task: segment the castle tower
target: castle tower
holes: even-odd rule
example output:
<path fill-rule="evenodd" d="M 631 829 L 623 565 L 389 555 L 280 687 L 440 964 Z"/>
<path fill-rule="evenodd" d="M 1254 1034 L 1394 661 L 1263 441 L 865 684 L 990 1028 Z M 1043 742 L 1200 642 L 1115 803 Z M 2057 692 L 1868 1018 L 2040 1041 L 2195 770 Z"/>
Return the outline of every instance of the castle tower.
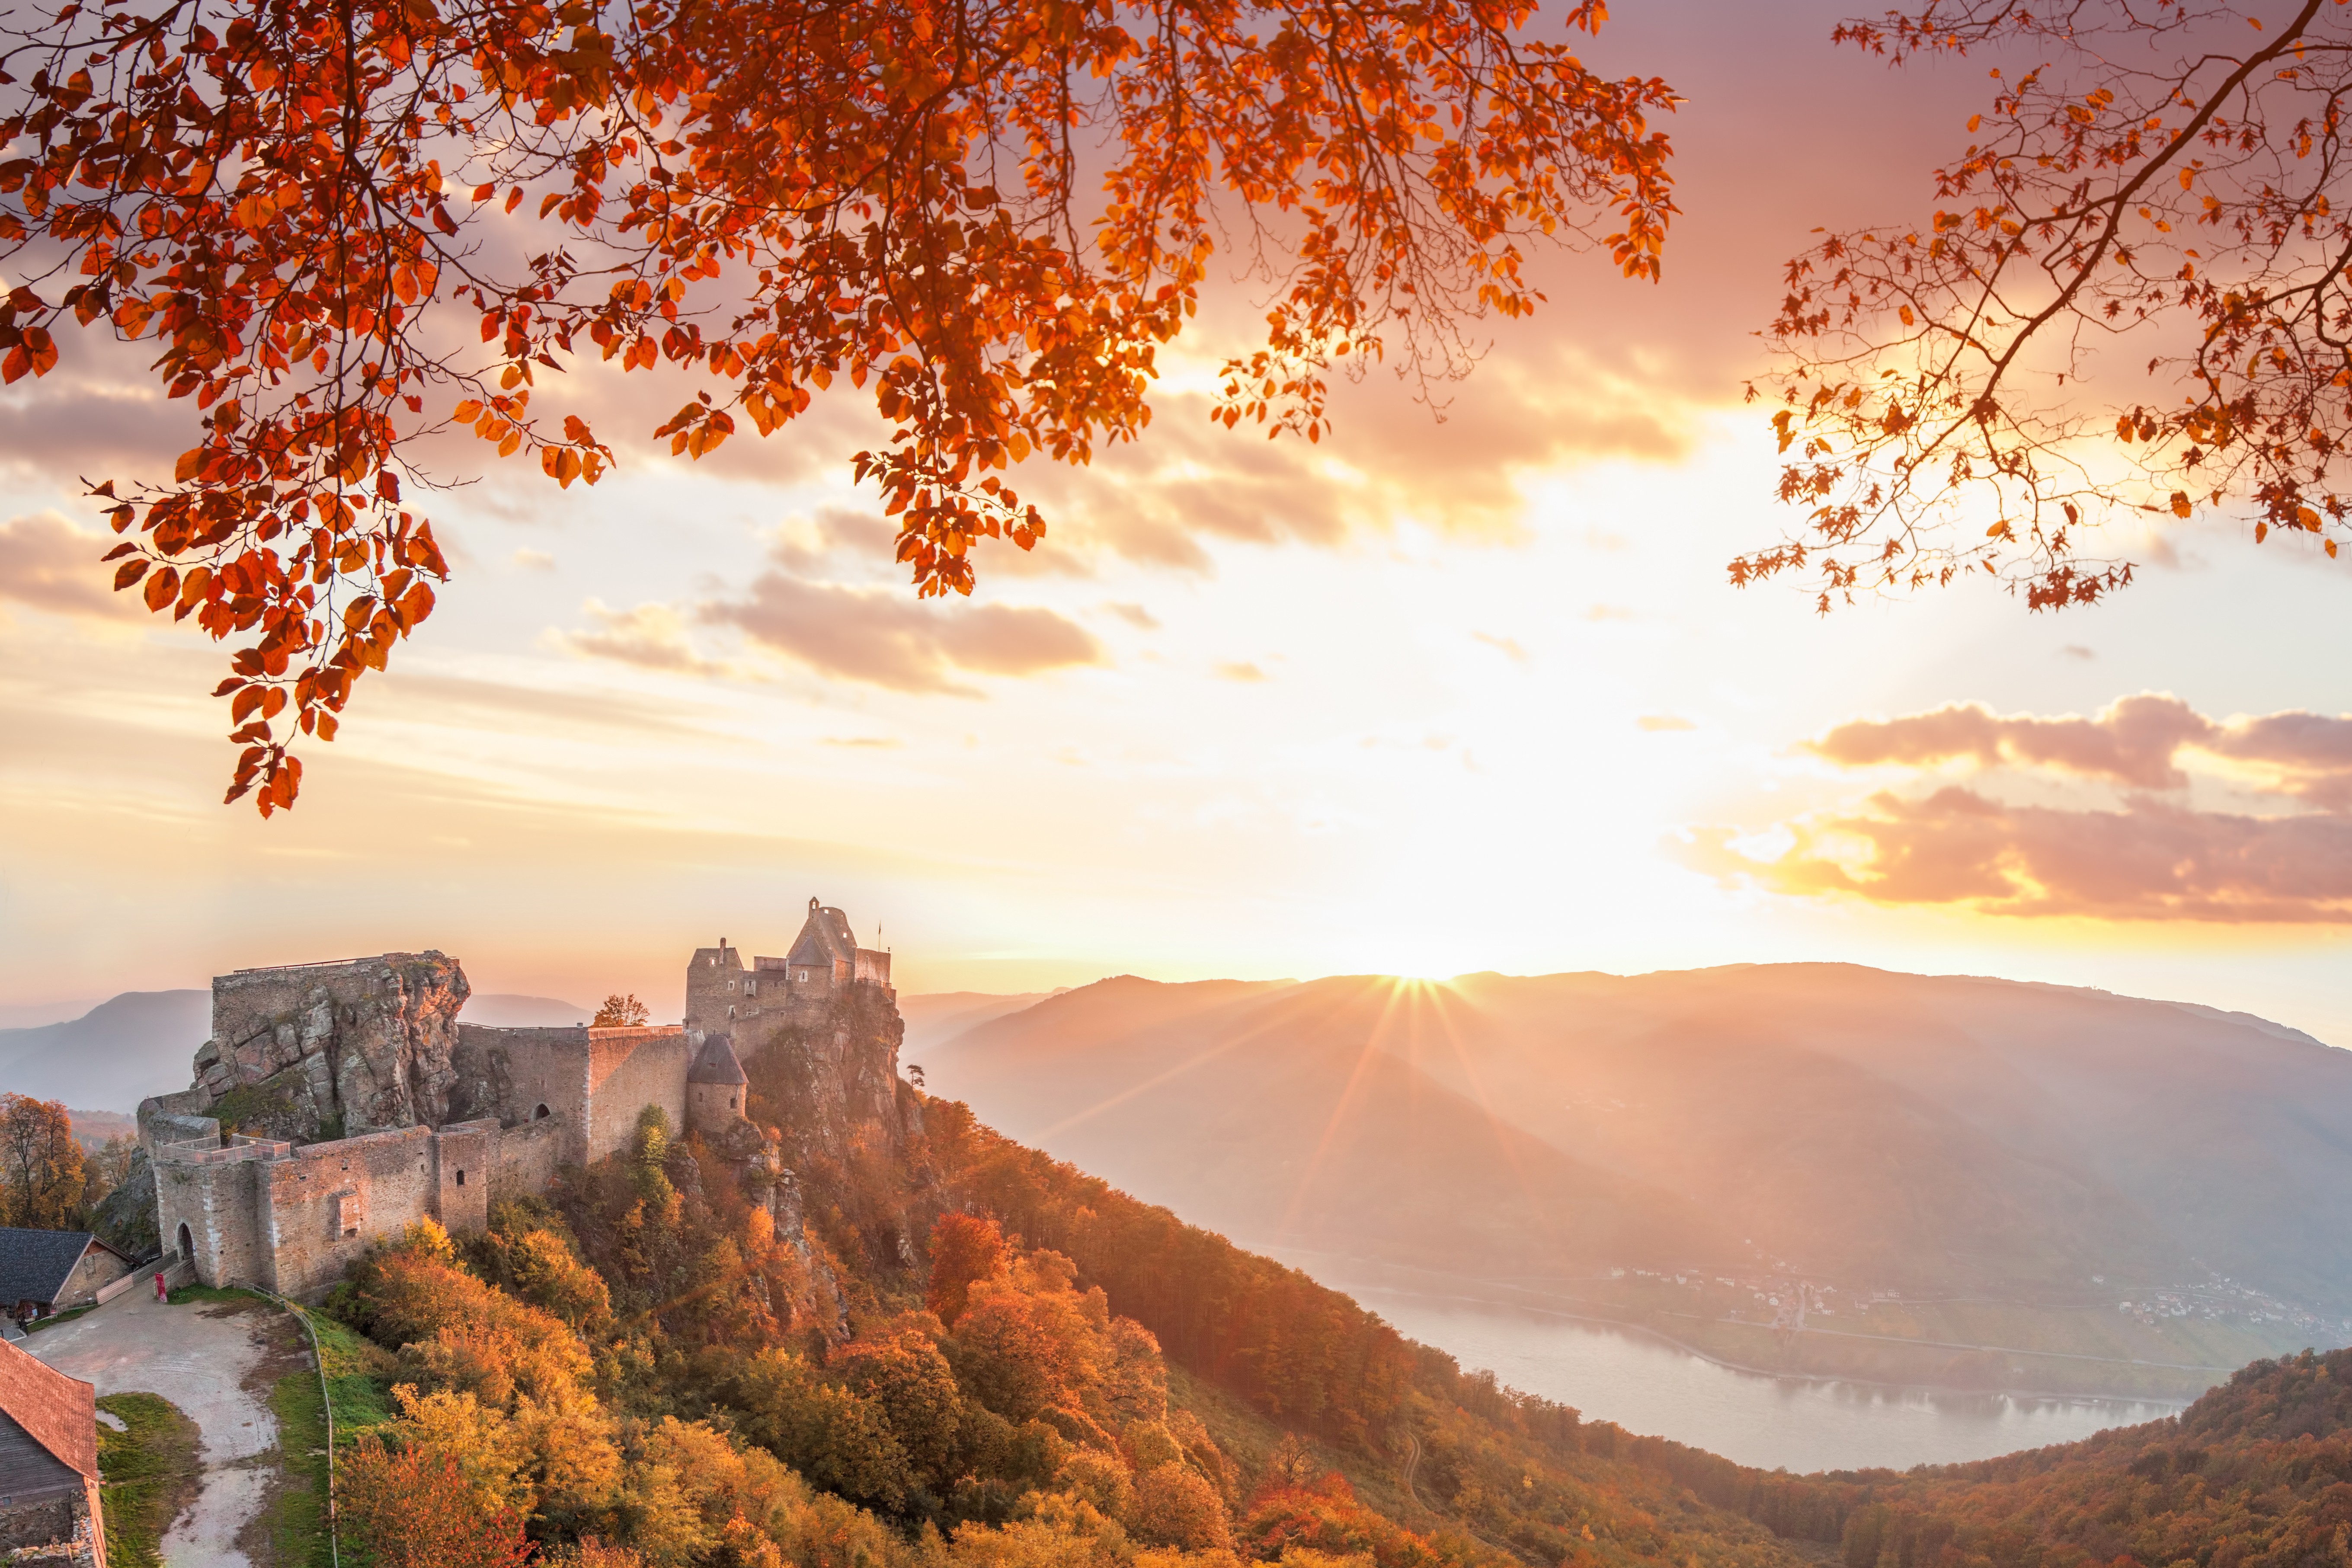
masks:
<path fill-rule="evenodd" d="M 835 1004 L 868 990 L 894 1004 L 889 952 L 859 947 L 845 911 L 811 898 L 803 926 L 785 957 L 751 956 L 721 938 L 718 946 L 696 949 L 688 966 L 684 1026 L 688 1030 L 730 1035 L 741 1058 L 756 1058 L 780 1028 L 811 1026 L 825 1016 Z"/>
<path fill-rule="evenodd" d="M 748 1122 L 744 1109 L 749 1081 L 727 1034 L 709 1035 L 687 1076 L 687 1128 L 714 1140 L 733 1126 Z"/>

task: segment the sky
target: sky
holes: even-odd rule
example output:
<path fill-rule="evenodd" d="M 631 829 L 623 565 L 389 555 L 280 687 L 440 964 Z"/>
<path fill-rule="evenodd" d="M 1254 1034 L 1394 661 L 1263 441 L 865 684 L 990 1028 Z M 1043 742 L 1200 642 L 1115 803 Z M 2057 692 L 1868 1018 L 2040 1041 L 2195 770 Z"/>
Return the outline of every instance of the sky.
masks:
<path fill-rule="evenodd" d="M 232 968 L 434 947 L 463 958 L 475 989 L 583 1000 L 630 991 L 675 1017 L 689 950 L 718 939 L 780 953 L 816 895 L 894 953 L 901 991 L 1033 991 L 1129 972 L 1164 979 L 1660 969 L 1816 959 L 2085 985 L 2251 1011 L 2352 1046 L 2352 663 L 2341 658 L 2351 571 L 2221 517 L 2115 537 L 2147 570 L 2109 605 L 2038 616 L 1989 584 L 1815 614 L 1797 587 L 1729 587 L 1724 562 L 1783 532 L 1771 432 L 1741 397 L 1789 257 L 1818 225 L 1916 218 L 1985 82 L 1976 64 L 1895 73 L 1828 45 L 1838 7 L 1635 3 L 1617 6 L 1592 61 L 1674 81 L 1680 205 L 1662 285 L 1628 284 L 1591 257 L 1545 262 L 1549 304 L 1530 322 L 1494 323 L 1491 350 L 1440 414 L 1382 377 L 1341 389 L 1335 434 L 1316 447 L 1211 427 L 1205 395 L 1249 285 L 1223 284 L 1203 335 L 1168 357 L 1148 438 L 1077 473 L 1032 463 L 1015 479 L 1052 519 L 1035 553 L 984 546 L 971 601 L 917 603 L 892 563 L 877 499 L 847 472 L 871 417 L 843 398 L 764 444 L 747 433 L 697 465 L 639 440 L 593 490 L 496 466 L 428 505 L 457 572 L 426 628 L 362 687 L 335 744 L 310 747 L 300 806 L 268 821 L 217 803 L 229 764 L 215 647 L 114 599 L 78 478 L 169 459 L 189 433 L 118 353 L 70 342 L 59 373 L 0 395 L 0 1023 L 47 1021 L 121 990 L 194 986 Z M 573 376 L 601 430 L 658 423 L 677 389 Z"/>

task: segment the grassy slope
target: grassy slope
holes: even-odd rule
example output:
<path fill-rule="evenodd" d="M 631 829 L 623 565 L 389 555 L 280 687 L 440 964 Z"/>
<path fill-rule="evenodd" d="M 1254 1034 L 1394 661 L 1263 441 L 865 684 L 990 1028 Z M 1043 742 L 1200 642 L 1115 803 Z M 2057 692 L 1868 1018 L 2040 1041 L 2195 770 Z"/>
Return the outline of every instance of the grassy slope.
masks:
<path fill-rule="evenodd" d="M 161 1538 L 194 1497 L 199 1486 L 196 1426 L 175 1406 L 152 1393 L 124 1393 L 100 1397 L 98 1406 L 125 1423 L 120 1433 L 101 1421 L 99 1430 L 102 1507 L 106 1524 L 108 1560 L 112 1568 L 162 1568 Z"/>

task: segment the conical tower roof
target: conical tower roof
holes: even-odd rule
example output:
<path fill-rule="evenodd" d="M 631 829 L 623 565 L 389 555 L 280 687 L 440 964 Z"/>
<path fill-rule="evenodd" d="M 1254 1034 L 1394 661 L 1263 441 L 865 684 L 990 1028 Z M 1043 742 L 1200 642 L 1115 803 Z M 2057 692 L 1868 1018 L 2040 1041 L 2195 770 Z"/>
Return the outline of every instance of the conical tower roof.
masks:
<path fill-rule="evenodd" d="M 688 1081 L 694 1084 L 744 1085 L 749 1081 L 728 1035 L 719 1034 L 708 1037 L 688 1076 Z"/>

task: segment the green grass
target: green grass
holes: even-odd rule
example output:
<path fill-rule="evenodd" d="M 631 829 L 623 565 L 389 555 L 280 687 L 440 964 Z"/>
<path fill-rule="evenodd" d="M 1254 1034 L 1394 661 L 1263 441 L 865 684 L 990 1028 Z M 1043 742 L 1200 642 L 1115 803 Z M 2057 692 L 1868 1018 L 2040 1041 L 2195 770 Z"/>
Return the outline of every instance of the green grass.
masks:
<path fill-rule="evenodd" d="M 392 1357 L 343 1322 L 322 1311 L 303 1311 L 315 1335 L 320 1363 L 332 1402 L 337 1447 L 347 1446 L 360 1432 L 392 1420 L 397 1415 L 389 1395 Z"/>
<path fill-rule="evenodd" d="M 122 1421 L 126 1428 L 119 1433 L 101 1421 L 98 1432 L 108 1560 L 112 1568 L 162 1568 L 161 1539 L 198 1489 L 197 1427 L 185 1415 L 156 1394 L 123 1393 L 100 1398 L 97 1405 Z"/>
<path fill-rule="evenodd" d="M 319 1379 L 307 1370 L 280 1378 L 271 1392 L 270 1404 L 278 1421 L 282 1484 L 272 1489 L 265 1515 L 274 1568 L 320 1568 L 333 1560 L 327 1531 L 329 1481 L 325 1422 Z"/>
<path fill-rule="evenodd" d="M 360 1432 L 391 1420 L 394 1415 L 388 1392 L 391 1357 L 331 1315 L 295 1306 L 290 1310 L 311 1328 L 319 1367 L 282 1377 L 272 1390 L 270 1404 L 278 1422 L 282 1483 L 273 1489 L 264 1521 L 272 1568 L 323 1568 L 334 1561 L 330 1537 L 329 1512 L 333 1474 L 328 1451 L 328 1407 L 321 1400 L 321 1373 L 331 1403 L 333 1447 L 346 1450 Z"/>

